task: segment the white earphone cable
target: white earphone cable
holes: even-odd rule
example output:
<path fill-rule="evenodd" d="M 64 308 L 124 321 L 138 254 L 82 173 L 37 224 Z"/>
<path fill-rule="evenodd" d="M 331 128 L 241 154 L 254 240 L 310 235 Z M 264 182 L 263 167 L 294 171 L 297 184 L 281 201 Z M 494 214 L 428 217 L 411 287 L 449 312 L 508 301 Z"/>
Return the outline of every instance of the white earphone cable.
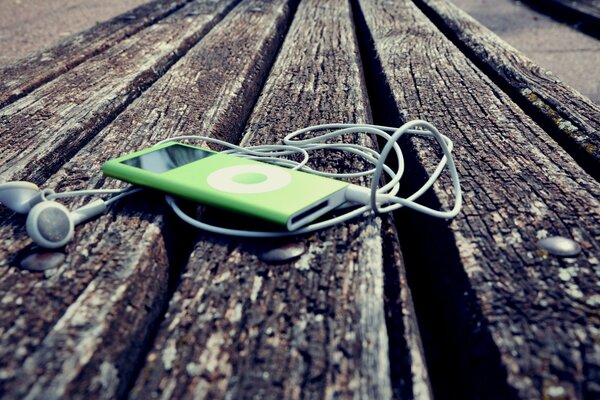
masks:
<path fill-rule="evenodd" d="M 43 189 L 43 195 L 46 200 L 54 200 L 62 198 L 96 195 L 116 195 L 104 201 L 108 205 L 114 203 L 124 197 L 141 191 L 144 188 L 138 187 L 131 186 L 121 189 L 94 189 L 73 191 L 69 191 L 57 193 L 50 189 Z"/>
<path fill-rule="evenodd" d="M 352 124 L 331 124 L 319 125 L 301 129 L 287 135 L 283 140 L 284 145 L 263 145 L 242 147 L 217 139 L 195 135 L 179 136 L 160 141 L 156 145 L 172 141 L 193 140 L 216 144 L 226 147 L 225 153 L 336 179 L 344 179 L 371 176 L 371 188 L 350 185 L 349 190 L 352 205 L 357 207 L 341 215 L 291 231 L 266 231 L 233 229 L 213 225 L 194 219 L 181 210 L 174 198 L 167 195 L 166 200 L 169 205 L 182 220 L 198 228 L 215 233 L 234 236 L 268 238 L 298 235 L 324 229 L 368 213 L 377 214 L 391 212 L 404 206 L 434 217 L 450 219 L 457 215 L 462 205 L 462 197 L 459 179 L 452 155 L 453 143 L 449 138 L 443 135 L 430 123 L 420 120 L 413 120 L 398 128 L 374 125 Z M 399 197 L 400 182 L 405 170 L 404 156 L 398 142 L 404 135 L 428 137 L 435 139 L 443 154 L 435 169 L 426 182 L 414 193 L 407 198 Z M 357 156 L 374 167 L 361 171 L 334 173 L 312 169 L 307 165 L 310 159 L 310 153 L 318 150 L 345 152 Z M 419 197 L 432 187 L 447 166 L 451 178 L 454 195 L 454 203 L 450 211 L 436 210 L 415 202 Z M 124 197 L 142 190 L 140 187 L 130 187 L 123 189 L 104 189 L 73 191 L 57 193 L 50 189 L 44 189 L 42 196 L 48 200 L 75 196 L 98 195 L 115 195 L 104 202 L 108 206 Z M 358 134 L 375 135 L 384 139 L 386 143 L 381 152 L 365 146 L 340 142 L 343 135 Z M 392 151 L 396 158 L 397 170 L 392 170 L 385 162 Z M 377 187 L 384 172 L 388 175 L 390 181 L 381 187 Z M 320 131 L 328 132 L 308 138 L 299 138 L 304 135 L 313 134 Z M 296 161 L 284 157 L 299 156 L 303 159 Z M 347 204 L 339 208 L 345 208 Z"/>
<path fill-rule="evenodd" d="M 368 201 L 358 208 L 331 219 L 309 225 L 294 231 L 263 231 L 230 229 L 205 223 L 191 217 L 182 211 L 173 197 L 166 195 L 166 200 L 176 214 L 186 222 L 198 228 L 215 233 L 234 236 L 267 238 L 297 235 L 324 229 L 370 212 L 375 214 L 391 212 L 402 207 L 407 207 L 434 217 L 449 219 L 457 215 L 462 205 L 462 194 L 457 170 L 452 156 L 453 142 L 447 137 L 443 135 L 431 124 L 422 120 L 413 120 L 398 128 L 374 125 L 352 124 L 331 124 L 319 125 L 301 129 L 287 135 L 283 141 L 285 145 L 263 145 L 243 147 L 209 137 L 190 135 L 173 137 L 157 143 L 157 145 L 172 141 L 195 140 L 218 144 L 228 148 L 225 153 L 286 167 L 336 179 L 344 179 L 371 175 L 371 185 Z M 399 197 L 400 181 L 404 173 L 404 158 L 398 142 L 403 135 L 430 137 L 436 140 L 443 154 L 437 166 L 426 182 L 414 193 L 406 198 Z M 358 156 L 375 167 L 365 171 L 342 173 L 332 173 L 312 169 L 307 166 L 311 153 L 318 150 L 347 152 Z M 449 211 L 436 210 L 415 202 L 419 197 L 432 187 L 447 166 L 451 178 L 455 202 Z M 347 134 L 372 134 L 383 138 L 387 142 L 380 153 L 368 147 L 354 144 L 340 143 L 326 143 L 327 140 L 338 139 Z M 396 156 L 397 170 L 393 171 L 385 162 L 392 150 Z M 306 139 L 297 139 L 302 135 L 308 134 L 329 129 L 330 132 Z M 377 188 L 384 171 L 390 179 L 383 187 Z M 295 161 L 281 157 L 291 156 L 301 154 L 302 161 Z M 367 189 L 351 185 L 351 189 L 361 192 Z"/>

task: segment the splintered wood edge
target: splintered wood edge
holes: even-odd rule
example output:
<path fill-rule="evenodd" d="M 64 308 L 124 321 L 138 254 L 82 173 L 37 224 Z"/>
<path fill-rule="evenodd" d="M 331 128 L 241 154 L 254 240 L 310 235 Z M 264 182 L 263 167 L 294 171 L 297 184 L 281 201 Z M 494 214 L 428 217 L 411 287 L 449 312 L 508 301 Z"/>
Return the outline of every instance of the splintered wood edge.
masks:
<path fill-rule="evenodd" d="M 474 396 L 499 395 L 539 398 L 561 392 L 566 398 L 598 395 L 600 389 L 589 375 L 598 368 L 598 341 L 600 337 L 600 321 L 597 316 L 598 255 L 600 251 L 597 228 L 600 224 L 600 186 L 587 174 L 519 108 L 442 35 L 410 1 L 386 2 L 361 0 L 360 5 L 374 42 L 376 54 L 374 59 L 382 69 L 382 87 L 387 86 L 396 104 L 386 111 L 402 119 L 422 118 L 428 120 L 455 141 L 454 152 L 464 192 L 464 206 L 460 214 L 448 225 L 410 214 L 412 245 L 405 247 L 404 252 L 420 262 L 411 276 L 421 283 L 426 310 L 438 328 L 447 329 L 447 334 L 438 337 L 439 345 L 449 350 L 452 357 L 436 373 L 430 368 L 434 388 L 452 364 L 464 383 L 455 382 L 453 387 Z M 535 245 L 539 238 L 554 235 L 573 237 L 584 248 L 577 258 L 561 259 L 540 251 Z M 433 162 L 428 144 L 413 140 L 414 159 L 431 170 Z M 452 197 L 447 182 L 434 187 L 435 197 L 431 203 L 450 204 Z M 440 245 L 435 253 L 430 250 L 432 238 Z M 477 368 L 469 367 L 473 361 L 479 363 Z"/>
<path fill-rule="evenodd" d="M 66 247 L 66 259 L 60 266 L 42 275 L 18 270 L 14 253 L 25 250 L 30 241 L 24 238 L 24 229 L 14 229 L 15 221 L 0 228 L 2 240 L 0 285 L 3 290 L 3 306 L 0 310 L 4 334 L 0 336 L 2 356 L 0 387 L 5 394 L 17 397 L 42 393 L 46 396 L 56 396 L 100 393 L 108 397 L 122 395 L 129 385 L 137 364 L 137 358 L 152 334 L 152 327 L 167 301 L 168 280 L 176 279 L 176 266 L 170 265 L 177 252 L 189 249 L 193 236 L 180 222 L 162 218 L 166 208 L 152 196 L 144 195 L 144 201 L 125 199 L 125 205 L 78 228 L 74 242 Z M 290 10 L 286 1 L 266 4 L 261 1 L 247 1 L 228 15 L 217 29 L 193 49 L 46 183 L 50 186 L 62 190 L 116 186 L 114 180 L 105 181 L 99 174 L 102 161 L 181 133 L 180 129 L 198 130 L 213 136 L 222 131 L 228 132 L 233 140 L 246 119 L 272 63 L 289 18 Z M 244 25 L 243 40 L 236 33 L 235 28 Z M 237 46 L 245 49 L 244 58 L 238 57 Z M 215 64 L 220 66 L 221 76 L 215 76 Z M 81 205 L 81 201 L 76 201 L 71 206 Z"/>
<path fill-rule="evenodd" d="M 0 68 L 0 109 L 90 58 L 104 51 L 119 42 L 161 19 L 186 4 L 189 0 L 174 0 L 166 3 L 160 0 L 140 6 L 70 37 L 53 46 L 24 57 Z"/>
<path fill-rule="evenodd" d="M 264 264 L 255 255 L 264 244 L 232 239 L 218 240 L 205 235 L 196 245 L 154 344 L 131 394 L 135 398 L 148 398 L 159 394 L 178 397 L 184 394 L 202 393 L 217 397 L 264 396 L 294 398 L 305 396 L 338 396 L 388 399 L 392 394 L 389 373 L 389 355 L 384 312 L 383 273 L 384 265 L 383 242 L 388 240 L 394 256 L 386 254 L 400 283 L 401 312 L 408 327 L 398 334 L 406 342 L 407 354 L 395 363 L 406 363 L 409 391 L 419 393 L 419 398 L 430 398 L 429 385 L 415 317 L 405 278 L 397 239 L 392 228 L 384 234 L 379 219 L 364 219 L 307 237 L 275 242 L 274 246 L 300 241 L 308 249 L 300 259 L 279 265 Z M 369 122 L 370 112 L 349 5 L 346 1 L 322 3 L 313 0 L 301 4 L 260 98 L 247 124 L 242 144 L 272 143 L 292 129 L 323 122 Z M 351 168 L 349 160 L 340 159 L 321 163 L 332 168 Z"/>

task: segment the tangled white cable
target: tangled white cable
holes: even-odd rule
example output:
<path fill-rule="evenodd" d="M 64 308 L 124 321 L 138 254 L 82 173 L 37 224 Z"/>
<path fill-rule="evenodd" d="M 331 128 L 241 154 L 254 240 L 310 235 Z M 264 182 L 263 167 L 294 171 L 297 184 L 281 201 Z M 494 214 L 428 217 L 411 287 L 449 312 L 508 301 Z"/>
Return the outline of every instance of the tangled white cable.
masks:
<path fill-rule="evenodd" d="M 195 140 L 222 145 L 230 149 L 223 152 L 243 157 L 332 178 L 344 179 L 371 175 L 371 188 L 366 188 L 351 184 L 346 193 L 346 200 L 350 203 L 363 205 L 334 218 L 309 225 L 294 231 L 262 231 L 230 229 L 205 223 L 195 219 L 184 213 L 171 196 L 166 196 L 167 201 L 177 215 L 192 226 L 214 233 L 236 236 L 265 238 L 291 236 L 320 230 L 368 213 L 388 213 L 404 206 L 434 217 L 447 219 L 455 217 L 461 209 L 462 197 L 458 174 L 451 153 L 454 144 L 449 138 L 443 135 L 431 124 L 422 120 L 413 120 L 398 128 L 373 125 L 353 124 L 329 124 L 313 126 L 295 131 L 285 136 L 283 145 L 263 145 L 244 147 L 234 145 L 217 139 L 195 135 L 174 137 L 161 141 L 156 145 L 171 141 Z M 398 140 L 405 135 L 431 137 L 435 139 L 443 154 L 437 166 L 426 182 L 414 193 L 407 198 L 399 197 L 400 181 L 404 173 L 405 162 Z M 362 158 L 374 167 L 366 171 L 346 173 L 331 173 L 312 169 L 307 166 L 310 157 L 309 153 L 318 150 L 331 150 L 349 152 Z M 434 210 L 415 201 L 431 188 L 447 165 L 452 184 L 454 195 L 454 203 L 452 209 L 448 211 Z M 325 142 L 352 133 L 358 133 L 376 135 L 384 139 L 386 144 L 380 153 L 368 147 L 355 144 Z M 396 156 L 397 170 L 393 170 L 384 163 L 392 150 Z M 330 131 L 315 137 L 300 139 L 301 135 L 324 130 Z M 384 171 L 390 179 L 383 187 L 377 188 Z M 284 158 L 299 154 L 304 158 L 299 162 Z"/>

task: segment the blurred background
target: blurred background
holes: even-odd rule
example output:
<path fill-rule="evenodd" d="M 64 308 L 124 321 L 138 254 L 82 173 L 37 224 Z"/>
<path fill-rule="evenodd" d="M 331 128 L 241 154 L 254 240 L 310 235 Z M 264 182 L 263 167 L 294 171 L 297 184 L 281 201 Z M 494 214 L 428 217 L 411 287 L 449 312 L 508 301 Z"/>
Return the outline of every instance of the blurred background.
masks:
<path fill-rule="evenodd" d="M 551 71 L 565 83 L 573 87 L 596 103 L 600 105 L 600 42 L 594 34 L 587 34 L 580 30 L 586 28 L 576 21 L 564 16 L 567 21 L 557 21 L 555 11 L 549 5 L 550 1 L 544 0 L 530 2 L 539 5 L 537 9 L 530 8 L 529 3 L 512 0 L 450 0 L 455 4 L 514 47 L 522 52 L 539 65 Z M 600 14 L 600 0 L 579 0 L 584 4 L 594 8 Z M 542 13 L 544 9 L 554 14 L 554 18 Z M 600 26 L 596 26 L 595 30 L 600 32 Z M 572 3 L 577 3 L 577 0 L 568 0 Z"/>
<path fill-rule="evenodd" d="M 573 87 L 596 103 L 600 105 L 600 41 L 595 36 L 582 32 L 576 21 L 559 21 L 543 13 L 545 6 L 534 9 L 524 3 L 513 0 L 450 0 L 514 47 L 520 50 L 536 63 L 551 71 L 564 82 Z M 47 47 L 64 38 L 129 10 L 149 0 L 0 0 L 0 65 L 7 64 L 31 52 Z M 578 0 L 587 5 L 600 9 L 600 0 Z"/>
<path fill-rule="evenodd" d="M 84 30 L 145 3 L 150 0 L 0 0 L 0 65 L 8 63 L 33 51 L 45 48 L 60 40 L 80 31 Z"/>

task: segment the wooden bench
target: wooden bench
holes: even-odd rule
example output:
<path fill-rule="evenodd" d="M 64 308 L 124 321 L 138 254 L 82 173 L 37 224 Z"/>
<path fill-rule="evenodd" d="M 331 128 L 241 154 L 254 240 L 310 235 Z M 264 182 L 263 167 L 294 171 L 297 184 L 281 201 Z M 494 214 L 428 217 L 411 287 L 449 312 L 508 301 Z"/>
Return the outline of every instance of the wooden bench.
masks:
<path fill-rule="evenodd" d="M 598 181 L 600 108 L 534 64 L 445 0 L 242 0 L 177 0 L 152 2 L 0 70 L 0 181 L 29 180 L 56 191 L 124 186 L 100 173 L 102 162 L 179 134 L 203 134 L 241 144 L 277 143 L 291 130 L 314 124 L 336 122 L 398 125 L 415 118 L 427 119 L 452 139 L 465 199 L 461 213 L 452 221 L 435 220 L 407 209 L 392 215 L 366 217 L 311 235 L 273 242 L 222 237 L 194 230 L 175 217 L 158 194 L 134 195 L 98 218 L 77 227 L 74 241 L 56 253 L 41 253 L 26 236 L 23 217 L 0 208 L 0 394 L 4 398 L 420 398 L 598 398 L 600 394 L 600 188 Z M 402 189 L 410 192 L 434 164 L 428 142 L 404 141 L 408 166 Z M 557 235 L 575 239 L 583 249 L 578 256 L 562 259 L 537 247 L 538 238 Z M 262 260 L 265 248 L 304 247 L 301 257 L 278 265 Z M 452 200 L 444 185 L 436 185 L 423 201 L 435 208 Z M 322 167 L 335 170 L 361 167 L 342 157 L 322 160 Z M 24 261 L 51 268 L 39 273 L 21 268 Z M 69 202 L 69 208 L 83 204 L 86 199 Z"/>

